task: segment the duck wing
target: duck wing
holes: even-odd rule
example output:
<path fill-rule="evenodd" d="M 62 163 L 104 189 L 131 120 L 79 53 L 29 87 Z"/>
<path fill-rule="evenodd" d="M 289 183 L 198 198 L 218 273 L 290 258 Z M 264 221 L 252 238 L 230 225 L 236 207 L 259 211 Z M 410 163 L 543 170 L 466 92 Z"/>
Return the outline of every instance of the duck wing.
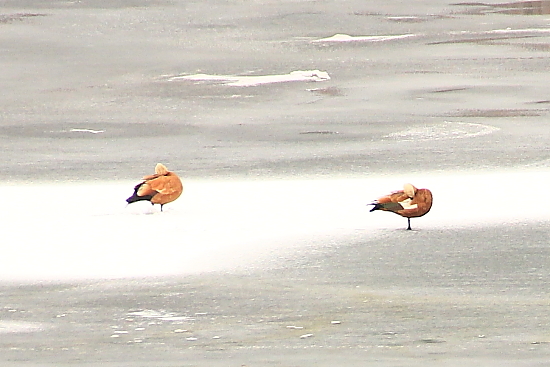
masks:
<path fill-rule="evenodd" d="M 147 183 L 151 189 L 163 195 L 170 195 L 181 191 L 182 187 L 180 179 L 176 176 L 161 176 L 148 181 Z"/>

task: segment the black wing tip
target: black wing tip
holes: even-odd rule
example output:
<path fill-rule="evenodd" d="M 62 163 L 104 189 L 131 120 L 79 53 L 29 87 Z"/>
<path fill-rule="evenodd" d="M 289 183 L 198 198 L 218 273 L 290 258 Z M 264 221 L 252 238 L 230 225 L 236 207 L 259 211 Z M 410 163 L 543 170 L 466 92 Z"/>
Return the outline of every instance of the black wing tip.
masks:
<path fill-rule="evenodd" d="M 126 201 L 128 204 L 133 203 L 140 200 L 140 198 L 138 196 L 134 195 L 126 199 Z"/>
<path fill-rule="evenodd" d="M 366 204 L 368 205 L 366 206 L 373 205 L 373 208 L 370 209 L 369 212 L 372 212 L 376 210 L 379 210 L 381 206 L 380 205 L 379 203 L 368 203 L 370 204 Z"/>
<path fill-rule="evenodd" d="M 145 182 L 141 182 L 134 187 L 134 192 L 132 196 L 126 199 L 126 201 L 128 204 L 133 203 L 139 201 L 148 200 L 149 202 L 152 198 L 152 195 L 140 196 L 137 193 L 139 189 Z"/>
<path fill-rule="evenodd" d="M 134 195 L 126 199 L 126 201 L 128 204 L 133 203 L 139 201 L 149 201 L 153 198 L 152 197 L 151 195 L 145 196 L 140 196 Z"/>

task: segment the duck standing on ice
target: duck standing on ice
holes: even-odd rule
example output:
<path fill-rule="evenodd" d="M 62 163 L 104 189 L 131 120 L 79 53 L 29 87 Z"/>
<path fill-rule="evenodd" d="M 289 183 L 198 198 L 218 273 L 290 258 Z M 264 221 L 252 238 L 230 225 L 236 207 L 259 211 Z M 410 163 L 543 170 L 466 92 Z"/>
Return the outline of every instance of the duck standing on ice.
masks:
<path fill-rule="evenodd" d="M 410 218 L 421 217 L 430 211 L 433 199 L 431 191 L 427 189 L 418 189 L 411 184 L 408 183 L 404 185 L 404 190 L 395 191 L 390 194 L 377 199 L 372 204 L 367 204 L 375 206 L 369 211 L 371 212 L 378 210 L 389 211 L 407 218 L 408 222 L 408 226 L 407 230 L 411 230 L 410 222 Z"/>
<path fill-rule="evenodd" d="M 175 173 L 170 171 L 162 164 L 158 163 L 155 168 L 155 174 L 143 177 L 143 181 L 134 187 L 134 194 L 126 200 L 128 204 L 140 201 L 150 201 L 152 205 L 156 204 L 160 204 L 161 212 L 163 209 L 163 205 L 174 201 L 183 193 L 183 186 L 181 180 Z"/>

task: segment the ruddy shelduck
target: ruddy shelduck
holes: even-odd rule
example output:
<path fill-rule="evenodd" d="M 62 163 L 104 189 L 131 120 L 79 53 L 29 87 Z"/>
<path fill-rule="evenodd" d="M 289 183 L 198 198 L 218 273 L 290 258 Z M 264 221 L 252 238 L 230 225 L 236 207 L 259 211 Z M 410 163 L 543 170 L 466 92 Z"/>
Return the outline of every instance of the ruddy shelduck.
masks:
<path fill-rule="evenodd" d="M 389 211 L 407 218 L 408 222 L 408 226 L 407 230 L 411 230 L 410 222 L 410 218 L 420 217 L 428 213 L 431 208 L 433 199 L 431 191 L 427 189 L 418 189 L 410 183 L 404 185 L 404 190 L 395 191 L 390 194 L 377 199 L 372 203 L 367 205 L 374 205 L 370 212 L 377 210 Z"/>
<path fill-rule="evenodd" d="M 150 201 L 152 205 L 156 204 L 160 204 L 161 212 L 163 209 L 163 205 L 174 201 L 183 193 L 183 186 L 181 180 L 175 173 L 170 171 L 162 164 L 158 163 L 155 168 L 155 174 L 143 177 L 143 181 L 134 187 L 134 194 L 126 200 L 128 204 L 140 201 Z"/>

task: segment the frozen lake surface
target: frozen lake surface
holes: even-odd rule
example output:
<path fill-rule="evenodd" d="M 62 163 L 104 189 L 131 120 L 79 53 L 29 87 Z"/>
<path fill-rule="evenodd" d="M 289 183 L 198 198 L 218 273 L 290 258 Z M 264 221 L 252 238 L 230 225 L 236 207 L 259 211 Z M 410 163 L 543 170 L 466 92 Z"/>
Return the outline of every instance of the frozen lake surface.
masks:
<path fill-rule="evenodd" d="M 72 1 L 0 0 L 0 186 L 2 190 L 0 261 L 0 364 L 7 367 L 78 366 L 341 366 L 546 366 L 550 357 L 548 310 L 550 221 L 546 203 L 550 168 L 549 89 L 550 10 L 549 1 L 465 3 L 433 1 L 240 1 L 92 0 Z M 406 220 L 390 213 L 369 213 L 366 204 L 407 182 L 433 190 L 435 206 L 427 216 L 412 220 L 413 231 L 406 231 Z M 160 161 L 184 179 L 184 195 L 161 212 L 147 203 L 124 206 L 133 186 Z"/>

